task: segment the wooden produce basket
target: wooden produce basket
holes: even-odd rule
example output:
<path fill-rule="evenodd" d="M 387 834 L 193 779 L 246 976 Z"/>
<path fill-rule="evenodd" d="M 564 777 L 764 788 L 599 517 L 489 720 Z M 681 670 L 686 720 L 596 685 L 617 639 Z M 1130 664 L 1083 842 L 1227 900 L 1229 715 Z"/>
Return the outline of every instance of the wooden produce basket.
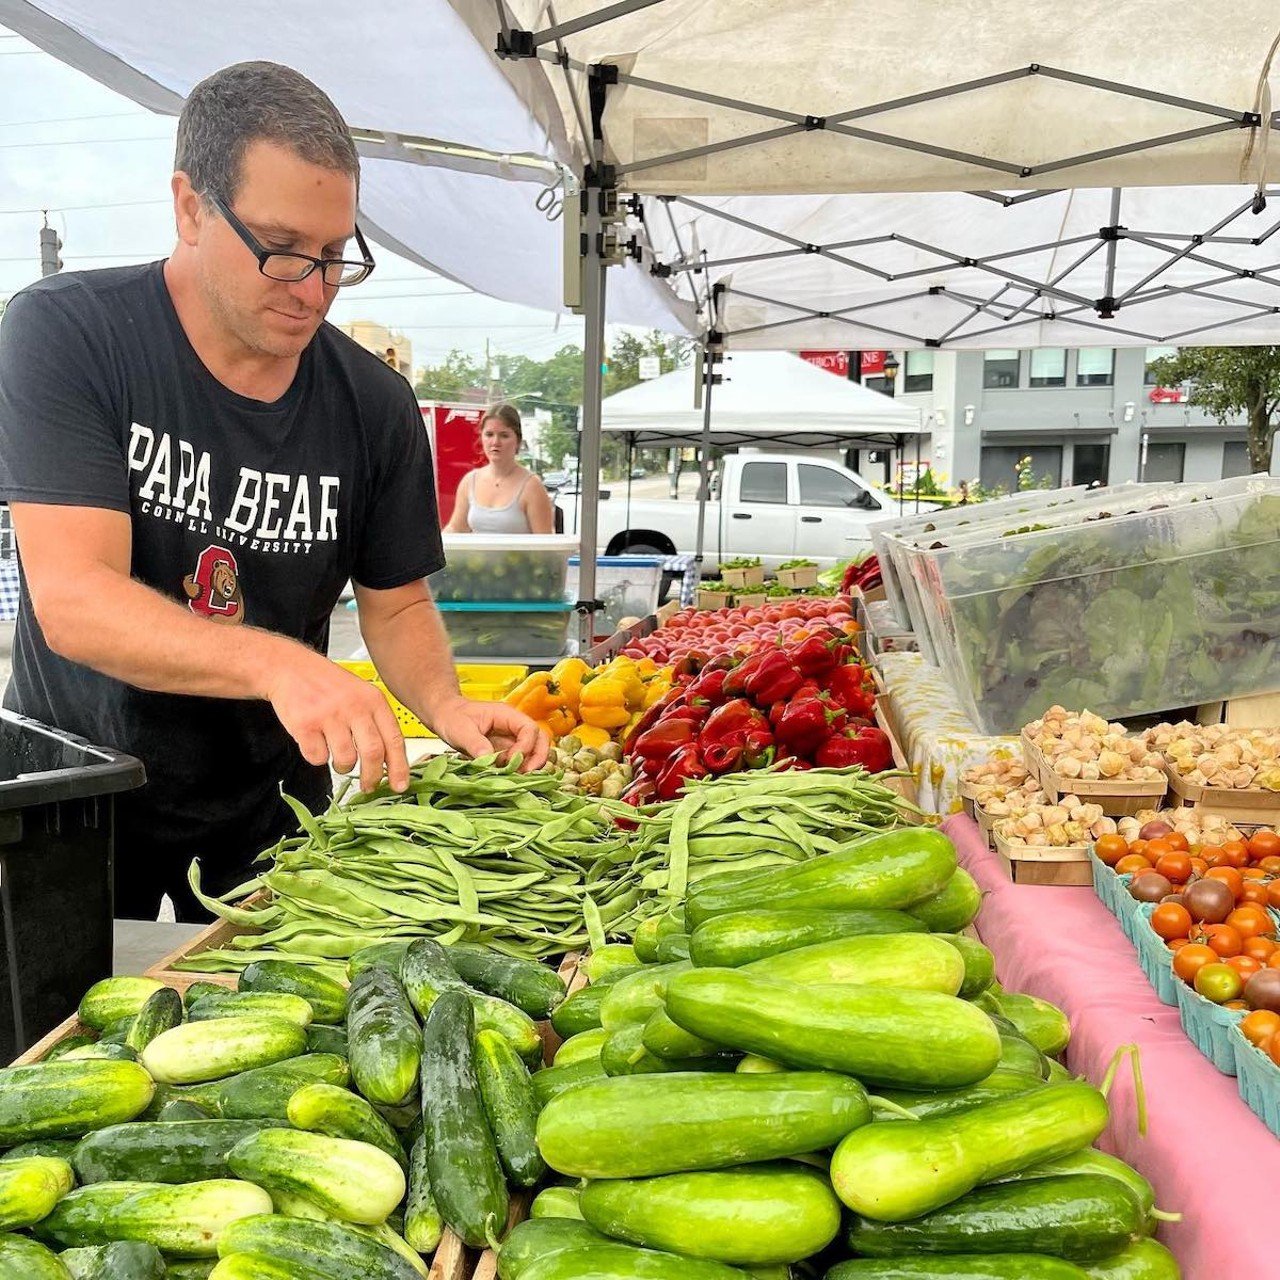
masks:
<path fill-rule="evenodd" d="M 729 607 L 733 594 L 727 590 L 717 590 L 704 587 L 699 587 L 697 594 L 697 609 L 701 611 L 713 611 Z"/>
<path fill-rule="evenodd" d="M 1162 808 L 1168 788 L 1167 780 L 1127 781 L 1105 779 L 1091 780 L 1066 778 L 1056 772 L 1041 750 L 1030 739 L 1024 730 L 1021 735 L 1023 757 L 1028 769 L 1038 780 L 1050 803 L 1057 803 L 1064 795 L 1075 795 L 1084 802 L 1101 805 L 1104 815 L 1114 817 L 1133 816 L 1144 810 Z"/>
<path fill-rule="evenodd" d="M 768 596 L 765 592 L 754 593 L 749 591 L 744 593 L 734 593 L 733 602 L 734 607 L 746 609 L 751 608 L 762 608 L 770 601 Z"/>
<path fill-rule="evenodd" d="M 1246 789 L 1223 788 L 1190 783 L 1167 766 L 1170 807 L 1192 807 L 1224 818 L 1236 825 L 1249 826 L 1276 826 L 1280 821 L 1280 793 L 1260 788 Z"/>
<path fill-rule="evenodd" d="M 974 813 L 975 819 L 988 848 L 995 848 L 994 829 L 996 823 L 1002 820 L 1001 816 L 991 814 L 984 808 L 975 804 Z"/>
<path fill-rule="evenodd" d="M 763 587 L 765 580 L 765 572 L 762 564 L 743 568 L 722 568 L 720 576 L 726 587 L 740 591 L 746 588 L 757 587 Z"/>
<path fill-rule="evenodd" d="M 817 585 L 819 571 L 816 565 L 787 569 L 783 568 L 777 569 L 777 578 L 780 584 L 792 590 L 803 590 Z"/>
<path fill-rule="evenodd" d="M 992 833 L 996 851 L 1004 862 L 1012 880 L 1019 884 L 1062 886 L 1092 886 L 1092 869 L 1089 859 L 1089 846 L 1041 847 L 1012 844 L 1002 836 L 997 826 Z"/>

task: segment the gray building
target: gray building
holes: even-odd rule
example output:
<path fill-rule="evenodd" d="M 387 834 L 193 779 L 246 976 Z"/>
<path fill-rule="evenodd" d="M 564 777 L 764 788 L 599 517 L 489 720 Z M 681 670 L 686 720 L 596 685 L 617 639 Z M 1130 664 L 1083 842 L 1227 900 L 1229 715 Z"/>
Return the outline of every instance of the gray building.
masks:
<path fill-rule="evenodd" d="M 920 441 L 920 457 L 948 487 L 977 478 L 988 487 L 1016 488 L 1015 463 L 1028 456 L 1036 476 L 1050 475 L 1055 484 L 1172 480 L 1211 480 L 1248 473 L 1245 421 L 1221 426 L 1203 410 L 1186 404 L 1186 388 L 1159 388 L 1150 374 L 1150 362 L 1173 352 L 1173 348 L 1105 348 L 896 352 L 900 365 L 893 392 L 898 398 L 921 409 L 926 433 Z M 886 453 L 864 450 L 853 462 L 865 476 L 897 483 L 892 460 Z M 916 452 L 909 446 L 903 459 L 910 479 Z M 888 391 L 884 378 L 865 378 L 867 386 Z"/>

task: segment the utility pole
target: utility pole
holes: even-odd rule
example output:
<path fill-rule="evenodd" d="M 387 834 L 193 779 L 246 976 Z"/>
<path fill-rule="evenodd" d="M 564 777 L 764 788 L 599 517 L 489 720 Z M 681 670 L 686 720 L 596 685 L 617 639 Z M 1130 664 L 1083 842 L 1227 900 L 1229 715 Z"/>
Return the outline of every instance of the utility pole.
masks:
<path fill-rule="evenodd" d="M 47 211 L 44 217 L 44 224 L 39 234 L 42 278 L 59 273 L 64 265 L 59 255 L 63 245 L 55 230 L 47 224 Z"/>

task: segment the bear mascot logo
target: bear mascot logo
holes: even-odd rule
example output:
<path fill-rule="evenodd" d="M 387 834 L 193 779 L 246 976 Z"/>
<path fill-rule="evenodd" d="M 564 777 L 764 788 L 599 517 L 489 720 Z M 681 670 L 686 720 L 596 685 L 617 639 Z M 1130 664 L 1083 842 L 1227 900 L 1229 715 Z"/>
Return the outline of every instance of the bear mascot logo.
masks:
<path fill-rule="evenodd" d="M 240 587 L 237 562 L 232 552 L 222 547 L 209 546 L 201 553 L 194 572 L 183 579 L 183 587 L 193 613 L 217 621 L 232 624 L 242 623 L 244 615 L 242 591 Z"/>

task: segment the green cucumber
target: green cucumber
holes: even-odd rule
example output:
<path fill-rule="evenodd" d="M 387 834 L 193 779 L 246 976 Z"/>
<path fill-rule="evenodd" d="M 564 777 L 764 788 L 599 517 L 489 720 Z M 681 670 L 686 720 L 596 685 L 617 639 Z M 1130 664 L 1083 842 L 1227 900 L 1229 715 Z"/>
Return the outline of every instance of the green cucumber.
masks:
<path fill-rule="evenodd" d="M 408 940 L 389 940 L 361 948 L 350 957 L 347 967 L 348 980 L 353 983 L 364 972 L 372 968 L 381 967 L 397 975 L 411 944 Z"/>
<path fill-rule="evenodd" d="M 191 1260 L 181 1260 L 170 1258 L 166 1260 L 166 1280 L 208 1280 L 217 1265 L 211 1259 Z"/>
<path fill-rule="evenodd" d="M 182 1098 L 175 1098 L 166 1102 L 160 1110 L 157 1119 L 162 1122 L 197 1121 L 211 1119 L 210 1113 L 195 1103 Z"/>
<path fill-rule="evenodd" d="M 476 990 L 463 981 L 452 968 L 446 950 L 433 940 L 421 939 L 412 945 L 402 965 L 401 976 L 409 998 L 421 1017 L 425 1018 L 436 999 L 446 991 L 457 990 L 467 995 L 473 1006 L 475 1024 L 478 1029 L 494 1029 L 505 1036 L 523 1060 L 541 1060 L 542 1042 L 536 1025 L 526 1013 L 504 1000 Z"/>
<path fill-rule="evenodd" d="M 837 1148 L 831 1164 L 832 1183 L 839 1198 L 859 1215 L 893 1223 L 924 1214 L 955 1200 L 980 1184 L 1092 1145 L 1108 1122 L 1107 1100 L 1092 1086 L 1082 1083 L 1048 1085 L 1021 1096 L 983 1104 L 955 1114 L 902 1124 L 879 1124 L 849 1134 Z"/>
<path fill-rule="evenodd" d="M 953 1255 L 915 1258 L 901 1257 L 878 1259 L 863 1259 L 841 1262 L 826 1272 L 825 1280 L 1088 1280 L 1089 1274 L 1074 1263 L 1040 1254 L 994 1254 L 990 1255 Z"/>
<path fill-rule="evenodd" d="M 879 1257 L 922 1254 L 1043 1252 L 1076 1261 L 1114 1254 L 1145 1234 L 1144 1211 L 1125 1186 L 1114 1178 L 1090 1174 L 1070 1175 L 981 1187 L 929 1213 L 905 1222 L 883 1222 L 855 1216 L 849 1230 L 848 1243 L 855 1254 Z"/>
<path fill-rule="evenodd" d="M 271 1065 L 242 1072 L 213 1086 L 214 1112 L 226 1119 L 287 1119 L 287 1102 L 296 1090 L 317 1080 L 336 1085 L 347 1085 L 350 1075 L 346 1059 L 330 1054 L 316 1053 L 303 1055 Z"/>
<path fill-rule="evenodd" d="M 17 1235 L 6 1235 L 0 1238 L 0 1280 L 73 1280 L 72 1274 L 58 1256 L 37 1241 Z"/>
<path fill-rule="evenodd" d="M 490 1129 L 475 1066 L 473 1007 L 463 990 L 449 990 L 436 997 L 427 1015 L 423 1036 L 421 1092 L 424 1100 L 424 1125 L 430 1186 L 443 1220 L 472 1248 L 492 1244 L 505 1225 L 508 1207 L 507 1188 L 493 1134 Z"/>
<path fill-rule="evenodd" d="M 713 1058 L 724 1055 L 724 1049 L 715 1043 L 686 1031 L 671 1019 L 664 1006 L 658 1006 L 640 1027 L 642 1042 L 648 1051 L 659 1058 L 670 1061 L 683 1061 Z M 610 1070 L 609 1074 L 624 1074 L 624 1072 Z M 636 1024 L 630 1024 L 624 1031 L 632 1030 Z"/>
<path fill-rule="evenodd" d="M 66 1160 L 47 1156 L 31 1156 L 27 1158 L 0 1162 L 0 1232 L 33 1225 L 48 1215 L 60 1199 L 75 1186 L 75 1172 Z"/>
<path fill-rule="evenodd" d="M 600 985 L 589 985 L 572 994 L 555 1010 L 550 1019 L 552 1027 L 558 1035 L 567 1040 L 583 1032 L 601 1027 L 600 1010 L 605 996 L 613 984 L 607 983 Z"/>
<path fill-rule="evenodd" d="M 741 1074 L 770 1074 L 784 1072 L 788 1069 L 783 1065 L 771 1059 L 752 1054 L 746 1054 L 738 1061 L 735 1067 L 735 1072 Z"/>
<path fill-rule="evenodd" d="M 374 1104 L 374 1111 L 399 1135 L 398 1139 L 404 1146 L 404 1135 L 417 1128 L 413 1134 L 415 1138 L 420 1131 L 421 1117 L 421 1100 L 415 1089 L 409 1101 L 397 1106 L 387 1106 L 380 1104 Z"/>
<path fill-rule="evenodd" d="M 0 1069 L 0 1145 L 14 1145 L 39 1139 L 75 1137 L 112 1124 L 131 1120 L 147 1108 L 155 1091 L 155 1083 L 138 1062 L 105 1060 L 61 1061 Z"/>
<path fill-rule="evenodd" d="M 566 992 L 564 984 L 555 971 L 543 964 L 505 955 L 486 947 L 470 944 L 457 944 L 446 949 L 447 960 L 460 978 L 476 990 L 510 1003 L 532 1018 L 545 1019 L 565 1000 Z"/>
<path fill-rule="evenodd" d="M 1004 1070 L 1019 1072 L 1035 1076 L 1041 1079 L 1047 1078 L 1046 1060 L 1036 1047 L 1019 1035 L 1010 1035 L 1006 1033 L 999 1036 L 1001 1047 L 999 1067 Z"/>
<path fill-rule="evenodd" d="M 648 965 L 632 974 L 624 976 L 607 987 L 600 1009 L 600 1025 L 610 1032 L 616 1031 L 628 1024 L 642 1024 L 662 1005 L 668 983 L 677 973 L 688 971 L 692 966 L 687 960 L 668 964 Z"/>
<path fill-rule="evenodd" d="M 304 1197 L 325 1211 L 345 1221 L 373 1226 L 380 1225 L 404 1197 L 407 1182 L 399 1164 L 388 1154 L 363 1142 L 280 1128 L 266 1128 L 243 1139 L 230 1150 L 226 1160 L 237 1176 L 267 1189 Z"/>
<path fill-rule="evenodd" d="M 754 1075 L 687 1073 L 624 1076 L 586 1082 L 551 1099 L 540 1113 L 537 1129 L 538 1148 L 549 1165 L 564 1175 L 594 1178 L 628 1178 L 717 1168 L 808 1153 L 829 1146 L 870 1120 L 870 1106 L 861 1084 L 847 1077 L 817 1071 Z"/>
<path fill-rule="evenodd" d="M 34 1156 L 51 1157 L 64 1160 L 70 1163 L 75 1149 L 78 1144 L 78 1139 L 52 1139 L 41 1139 L 23 1143 L 11 1148 L 0 1155 L 0 1162 L 24 1159 Z"/>
<path fill-rule="evenodd" d="M 938 934 L 959 951 L 965 966 L 965 974 L 963 984 L 958 994 L 963 998 L 970 999 L 989 988 L 995 978 L 994 954 L 983 944 L 965 934 Z"/>
<path fill-rule="evenodd" d="M 301 1055 L 306 1047 L 305 1030 L 296 1023 L 275 1017 L 244 1016 L 216 1018 L 178 1025 L 156 1036 L 141 1053 L 141 1064 L 156 1082 L 180 1085 L 213 1081 Z"/>
<path fill-rule="evenodd" d="M 362 970 L 352 982 L 348 995 L 347 1025 L 350 1069 L 357 1088 L 370 1102 L 396 1106 L 410 1096 L 417 1082 L 421 1058 L 421 1030 L 409 997 L 399 979 L 390 969 L 378 964 Z"/>
<path fill-rule="evenodd" d="M 913 1113 L 919 1119 L 948 1115 L 1003 1098 L 1020 1096 L 1043 1086 L 1044 1082 L 1034 1075 L 997 1068 L 988 1076 L 974 1084 L 955 1089 L 926 1092 L 884 1089 L 877 1090 L 877 1096 Z"/>
<path fill-rule="evenodd" d="M 318 1023 L 312 1023 L 307 1029 L 307 1052 L 333 1054 L 346 1058 L 349 1050 L 348 1034 L 345 1026 L 336 1026 Z"/>
<path fill-rule="evenodd" d="M 241 1181 L 218 1179 L 179 1185 L 138 1182 L 105 1182 L 75 1189 L 61 1200 L 50 1215 L 33 1229 L 38 1236 L 67 1247 L 108 1244 L 115 1240 L 129 1240 L 152 1244 L 164 1253 L 184 1257 L 211 1257 L 216 1255 L 216 1242 L 223 1231 L 239 1218 L 271 1212 L 271 1197 L 260 1187 Z"/>
<path fill-rule="evenodd" d="M 1148 1220 L 1154 1224 L 1155 1194 L 1151 1183 L 1136 1170 L 1116 1157 L 1093 1148 L 1086 1148 L 1005 1176 L 993 1181 L 1000 1182 L 1019 1181 L 1086 1173 L 1112 1177 L 1124 1184 L 1139 1203 Z"/>
<path fill-rule="evenodd" d="M 661 915 L 650 917 L 637 926 L 633 939 L 633 948 L 637 957 L 642 964 L 657 963 L 658 928 L 662 919 Z"/>
<path fill-rule="evenodd" d="M 690 959 L 690 935 L 682 932 L 659 937 L 656 950 L 656 958 L 661 965 Z"/>
<path fill-rule="evenodd" d="M 906 1087 L 959 1087 L 989 1076 L 999 1058 L 1000 1038 L 986 1015 L 970 1004 L 939 992 L 851 986 L 810 986 L 763 980 L 734 969 L 699 969 L 675 976 L 667 986 L 666 1012 L 685 1029 L 723 1045 L 799 1067 L 841 1071 L 869 1083 Z"/>
<path fill-rule="evenodd" d="M 163 984 L 153 979 L 142 977 L 123 976 L 103 979 L 93 985 L 83 997 L 78 1008 L 79 1021 L 87 1026 L 101 1031 L 120 1019 L 135 1017 L 154 993 L 163 989 Z"/>
<path fill-rule="evenodd" d="M 363 1280 L 417 1280 L 418 1272 L 410 1263 L 378 1238 L 343 1223 L 270 1215 L 242 1219 L 228 1227 L 218 1241 L 218 1253 L 224 1260 L 239 1254 L 253 1254 L 275 1258 L 302 1269 L 302 1274 L 326 1280 L 331 1276 L 359 1277 Z"/>
<path fill-rule="evenodd" d="M 240 1141 L 273 1121 L 204 1119 L 161 1122 L 140 1122 L 111 1126 L 84 1137 L 76 1148 L 72 1161 L 79 1179 L 84 1184 L 127 1181 L 179 1184 L 234 1176 L 227 1162 L 227 1153 Z"/>
<path fill-rule="evenodd" d="M 311 1024 L 313 1017 L 312 1005 L 300 996 L 278 992 L 241 992 L 223 991 L 202 997 L 191 1004 L 188 1010 L 189 1020 L 193 1022 L 232 1017 L 273 1017 L 292 1022 L 305 1029 Z"/>
<path fill-rule="evenodd" d="M 1090 1262 L 1084 1267 L 1089 1280 L 1181 1280 L 1182 1273 L 1174 1256 L 1162 1245 L 1151 1239 L 1143 1239 L 1133 1243 L 1121 1252 L 1109 1258 Z"/>
<path fill-rule="evenodd" d="M 533 1074 L 532 1081 L 535 1102 L 540 1111 L 553 1099 L 566 1091 L 586 1082 L 605 1078 L 606 1074 L 599 1055 L 564 1067 L 558 1066 L 543 1069 Z"/>
<path fill-rule="evenodd" d="M 758 908 L 846 910 L 905 908 L 940 891 L 957 868 L 954 846 L 942 833 L 920 826 L 869 836 L 844 846 L 840 851 L 793 865 L 772 869 L 765 880 L 717 889 L 714 877 L 691 887 L 686 908 L 688 919 L 695 928 L 714 916 Z"/>
<path fill-rule="evenodd" d="M 443 1221 L 431 1190 L 425 1136 L 420 1134 L 413 1144 L 411 1153 L 407 1196 L 404 1219 L 404 1239 L 418 1254 L 429 1255 L 434 1252 L 440 1241 L 443 1231 Z"/>
<path fill-rule="evenodd" d="M 982 895 L 976 882 L 967 870 L 958 867 L 948 881 L 931 895 L 910 905 L 905 909 L 935 933 L 954 934 L 969 926 L 977 916 L 981 907 Z"/>
<path fill-rule="evenodd" d="M 602 1245 L 610 1242 L 581 1220 L 574 1218 L 540 1217 L 528 1219 L 515 1225 L 499 1247 L 497 1269 L 499 1280 L 521 1280 L 527 1270 L 542 1259 L 564 1250 L 591 1245 Z"/>
<path fill-rule="evenodd" d="M 258 993 L 269 992 L 289 994 L 305 999 L 311 1007 L 314 1022 L 324 1024 L 340 1024 L 346 1016 L 347 993 L 342 984 L 307 966 L 280 960 L 265 959 L 252 962 L 242 972 L 238 981 L 238 991 Z"/>
<path fill-rule="evenodd" d="M 535 1137 L 538 1110 L 528 1070 L 504 1036 L 492 1029 L 476 1032 L 474 1049 L 475 1067 L 483 1102 L 501 1162 L 512 1184 L 522 1188 L 533 1187 L 546 1172 L 546 1166 L 538 1152 Z"/>
<path fill-rule="evenodd" d="M 642 1024 L 628 1024 L 610 1034 L 601 1051 L 599 1062 L 607 1076 L 617 1076 L 663 1072 L 729 1069 L 733 1064 L 731 1060 L 678 1059 L 658 1056 L 646 1046 L 646 1037 L 649 1032 L 650 1022 Z M 684 1035 L 680 1028 L 674 1028 L 677 1034 Z M 663 1011 L 657 1010 L 654 1017 L 661 1015 Z M 688 1037 L 697 1044 L 697 1037 Z"/>
<path fill-rule="evenodd" d="M 62 1061 L 106 1060 L 127 1061 L 137 1061 L 140 1054 L 125 1044 L 112 1043 L 102 1039 L 97 1043 L 82 1046 L 69 1051 L 62 1056 Z"/>
<path fill-rule="evenodd" d="M 879 986 L 936 991 L 953 997 L 960 991 L 965 975 L 964 962 L 958 950 L 946 941 L 925 933 L 902 933 L 840 938 L 783 952 L 742 966 L 740 972 L 761 978 L 793 983 Z"/>
<path fill-rule="evenodd" d="M 132 1241 L 117 1241 L 107 1245 L 66 1251 L 60 1256 L 77 1280 L 167 1280 L 168 1273 L 163 1256 L 154 1245 Z M 70 1255 L 81 1255 L 77 1259 Z"/>
<path fill-rule="evenodd" d="M 1069 1043 L 1071 1030 L 1069 1021 L 1064 1013 L 1051 1003 L 1029 995 L 997 991 L 994 998 L 1003 1016 L 1013 1023 L 1020 1033 L 1044 1054 L 1053 1058 L 1063 1052 Z"/>
<path fill-rule="evenodd" d="M 229 987 L 220 983 L 197 981 L 190 984 L 183 995 L 184 1007 L 189 1008 L 192 1003 L 206 995 L 215 994 L 230 991 Z"/>
<path fill-rule="evenodd" d="M 125 1045 L 139 1055 L 156 1036 L 182 1023 L 184 1015 L 184 1008 L 181 996 L 171 988 L 164 987 L 151 995 L 133 1020 L 126 1037 Z"/>
<path fill-rule="evenodd" d="M 691 935 L 690 957 L 699 967 L 735 967 L 776 954 L 841 938 L 869 935 L 925 932 L 927 926 L 906 912 L 887 910 L 844 911 L 816 909 L 754 909 L 713 917 L 697 927 Z"/>
<path fill-rule="evenodd" d="M 673 904 L 659 917 L 656 932 L 657 940 L 679 934 L 688 932 L 687 918 L 684 906 L 680 904 Z"/>
<path fill-rule="evenodd" d="M 389 1155 L 408 1173 L 408 1158 L 394 1129 L 374 1108 L 368 1101 L 347 1089 L 322 1082 L 315 1082 L 302 1087 L 290 1097 L 286 1110 L 287 1119 L 294 1128 L 371 1145 Z"/>
<path fill-rule="evenodd" d="M 633 946 L 622 943 L 611 943 L 593 951 L 582 961 L 582 968 L 589 982 L 598 983 L 607 975 L 622 970 L 629 970 L 638 966 L 641 962 Z"/>
<path fill-rule="evenodd" d="M 73 1050 L 88 1046 L 98 1042 L 100 1036 L 95 1032 L 83 1032 L 70 1035 L 66 1037 L 51 1048 L 39 1061 L 47 1063 L 55 1061 Z"/>
<path fill-rule="evenodd" d="M 209 1280 L 312 1280 L 312 1273 L 304 1273 L 295 1265 L 267 1255 L 240 1253 L 222 1259 L 209 1274 Z"/>
<path fill-rule="evenodd" d="M 751 1280 L 749 1273 L 726 1264 L 611 1242 L 606 1244 L 583 1246 L 567 1249 L 537 1260 L 518 1273 L 521 1280 L 676 1280 Z"/>
<path fill-rule="evenodd" d="M 744 1266 L 792 1264 L 823 1250 L 835 1237 L 840 1227 L 841 1207 L 824 1174 L 794 1163 L 766 1163 L 714 1172 L 692 1172 L 645 1179 L 588 1182 L 580 1194 L 583 1219 L 601 1233 L 637 1245 Z"/>
<path fill-rule="evenodd" d="M 600 1027 L 579 1033 L 562 1042 L 553 1057 L 553 1065 L 558 1067 L 567 1066 L 599 1056 L 602 1047 L 609 1034 L 604 1028 Z"/>
<path fill-rule="evenodd" d="M 530 1207 L 530 1217 L 535 1218 L 553 1218 L 582 1220 L 581 1193 L 577 1187 L 567 1186 L 553 1186 L 545 1189 L 535 1197 Z"/>

